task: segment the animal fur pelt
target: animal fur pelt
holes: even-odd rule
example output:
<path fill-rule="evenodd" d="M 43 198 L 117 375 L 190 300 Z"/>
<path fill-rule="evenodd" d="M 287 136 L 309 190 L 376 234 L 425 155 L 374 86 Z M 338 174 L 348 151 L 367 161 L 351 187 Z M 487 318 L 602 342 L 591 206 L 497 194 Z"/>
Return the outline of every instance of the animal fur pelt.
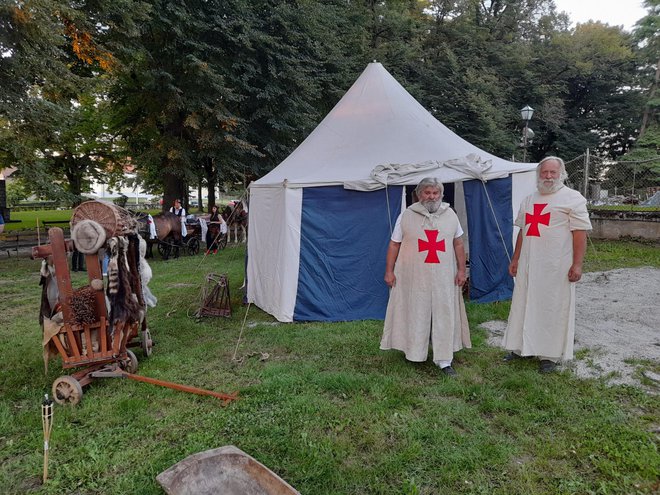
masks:
<path fill-rule="evenodd" d="M 148 307 L 155 307 L 157 303 L 157 299 L 149 289 L 148 284 L 152 278 L 153 274 L 152 270 L 146 259 L 147 243 L 143 238 L 138 236 L 139 238 L 139 252 L 140 258 L 139 265 L 139 269 L 142 287 L 143 298 Z"/>
<path fill-rule="evenodd" d="M 39 323 L 43 328 L 44 318 L 50 318 L 58 311 L 59 301 L 59 290 L 54 276 L 55 272 L 54 266 L 44 259 L 42 261 L 40 272 L 40 281 L 39 283 L 42 287 L 41 304 L 39 318 Z"/>
<path fill-rule="evenodd" d="M 107 295 L 110 302 L 110 322 L 114 328 L 116 322 L 121 321 L 131 324 L 140 321 L 141 317 L 141 308 L 137 296 L 133 291 L 131 287 L 129 267 L 126 256 L 129 243 L 125 237 L 113 237 L 108 242 L 108 246 L 110 257 L 108 268 L 108 282 Z"/>
<path fill-rule="evenodd" d="M 132 292 L 137 295 L 136 296 L 141 307 L 145 305 L 142 297 L 141 282 L 139 274 L 139 265 L 140 261 L 139 248 L 139 237 L 135 234 L 129 234 L 127 237 L 128 242 L 127 253 L 127 263 L 129 271 L 129 280 Z"/>

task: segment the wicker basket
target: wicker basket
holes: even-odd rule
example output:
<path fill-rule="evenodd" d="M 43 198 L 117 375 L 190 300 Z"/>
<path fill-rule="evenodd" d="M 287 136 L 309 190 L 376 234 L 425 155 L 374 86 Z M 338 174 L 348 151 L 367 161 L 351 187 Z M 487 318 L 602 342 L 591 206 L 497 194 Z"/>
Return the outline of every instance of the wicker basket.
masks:
<path fill-rule="evenodd" d="M 123 236 L 132 233 L 137 233 L 137 223 L 129 211 L 114 204 L 106 201 L 96 200 L 91 200 L 83 203 L 74 209 L 70 222 L 72 230 L 75 225 L 83 220 L 93 220 L 102 226 L 106 232 L 108 238 L 118 236 Z"/>

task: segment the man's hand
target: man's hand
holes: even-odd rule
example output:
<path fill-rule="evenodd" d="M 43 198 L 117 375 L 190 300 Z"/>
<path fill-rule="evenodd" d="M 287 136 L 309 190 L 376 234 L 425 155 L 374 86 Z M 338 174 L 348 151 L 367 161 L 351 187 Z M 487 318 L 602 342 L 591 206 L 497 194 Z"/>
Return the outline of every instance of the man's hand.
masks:
<path fill-rule="evenodd" d="M 459 269 L 455 277 L 455 284 L 458 286 L 462 286 L 465 284 L 466 280 L 466 272 L 465 270 L 461 270 Z"/>
<path fill-rule="evenodd" d="M 513 258 L 509 265 L 508 269 L 509 273 L 514 278 L 517 274 L 518 264 L 518 260 Z"/>
<path fill-rule="evenodd" d="M 568 274 L 568 278 L 570 282 L 576 282 L 580 280 L 582 275 L 582 265 L 580 264 L 573 264 L 570 268 Z"/>
<path fill-rule="evenodd" d="M 396 278 L 393 272 L 386 272 L 384 278 L 385 283 L 391 288 L 393 288 L 396 284 Z"/>

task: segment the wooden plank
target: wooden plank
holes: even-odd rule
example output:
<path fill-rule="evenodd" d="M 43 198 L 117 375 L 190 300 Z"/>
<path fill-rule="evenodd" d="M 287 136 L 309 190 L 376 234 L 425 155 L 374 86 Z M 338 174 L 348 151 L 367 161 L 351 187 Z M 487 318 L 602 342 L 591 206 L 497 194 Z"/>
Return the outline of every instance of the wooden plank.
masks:
<path fill-rule="evenodd" d="M 64 326 L 67 337 L 68 348 L 69 347 L 71 351 L 71 359 L 80 358 L 81 354 L 79 348 L 78 343 L 75 337 L 74 333 L 69 325 L 70 324 L 65 323 Z"/>
<path fill-rule="evenodd" d="M 56 228 L 52 228 L 49 232 L 49 237 L 55 269 L 55 277 L 59 291 L 59 301 L 62 306 L 62 310 L 65 324 L 73 322 L 71 307 L 72 289 L 70 276 L 66 254 L 66 248 L 62 229 Z"/>
<path fill-rule="evenodd" d="M 86 347 L 86 356 L 91 359 L 94 355 L 93 348 L 93 343 L 90 328 L 90 326 L 86 324 L 84 326 L 83 324 Z"/>
<path fill-rule="evenodd" d="M 52 255 L 52 246 L 49 244 L 43 244 L 45 245 L 35 246 L 32 247 L 32 256 L 31 254 L 32 259 L 37 259 L 46 258 Z M 73 241 L 69 239 L 65 241 L 65 246 L 66 252 L 73 252 Z"/>
<path fill-rule="evenodd" d="M 88 278 L 90 282 L 95 279 L 103 280 L 100 262 L 100 256 L 96 253 L 85 256 Z M 102 318 L 107 318 L 107 311 L 105 297 L 103 290 L 99 291 L 95 291 L 96 307 L 96 317 L 98 321 Z"/>
<path fill-rule="evenodd" d="M 114 354 L 117 355 L 119 354 L 119 350 L 122 338 L 122 332 L 125 326 L 123 321 L 116 321 L 114 325 L 113 337 L 112 342 L 112 349 Z"/>
<path fill-rule="evenodd" d="M 55 345 L 64 363 L 68 362 L 68 355 L 67 351 L 62 344 L 59 337 L 59 334 L 55 334 L 51 340 Z"/>
<path fill-rule="evenodd" d="M 101 317 L 99 328 L 100 351 L 102 355 L 107 352 L 108 346 L 107 322 L 106 318 Z"/>

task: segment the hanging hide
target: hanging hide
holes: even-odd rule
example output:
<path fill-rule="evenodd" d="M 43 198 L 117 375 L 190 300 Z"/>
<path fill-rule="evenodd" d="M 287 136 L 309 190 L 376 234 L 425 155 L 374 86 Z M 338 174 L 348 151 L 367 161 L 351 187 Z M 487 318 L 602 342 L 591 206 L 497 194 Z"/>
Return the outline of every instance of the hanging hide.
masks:
<path fill-rule="evenodd" d="M 127 237 L 127 251 L 126 255 L 130 286 L 132 291 L 136 296 L 140 306 L 144 306 L 145 304 L 142 297 L 141 282 L 139 271 L 140 258 L 139 247 L 139 236 L 136 234 L 129 234 Z"/>
<path fill-rule="evenodd" d="M 51 263 L 44 259 L 42 261 L 40 272 L 40 281 L 39 283 L 42 287 L 41 304 L 39 318 L 39 323 L 43 328 L 44 318 L 51 318 L 59 309 L 59 290 L 55 278 L 55 272 L 54 267 L 52 264 L 52 259 L 50 259 Z"/>
<path fill-rule="evenodd" d="M 141 237 L 139 236 L 139 254 L 140 258 L 139 263 L 139 270 L 142 287 L 142 293 L 144 301 L 148 307 L 155 307 L 157 303 L 157 299 L 149 289 L 148 284 L 152 278 L 153 274 L 151 267 L 146 260 L 147 242 Z"/>
<path fill-rule="evenodd" d="M 108 246 L 110 253 L 110 260 L 108 266 L 108 288 L 107 293 L 110 304 L 110 322 L 114 328 L 116 322 L 124 322 L 131 324 L 140 321 L 140 306 L 136 295 L 131 289 L 129 269 L 126 257 L 126 253 L 128 246 L 128 240 L 123 237 L 113 237 L 108 242 Z"/>

